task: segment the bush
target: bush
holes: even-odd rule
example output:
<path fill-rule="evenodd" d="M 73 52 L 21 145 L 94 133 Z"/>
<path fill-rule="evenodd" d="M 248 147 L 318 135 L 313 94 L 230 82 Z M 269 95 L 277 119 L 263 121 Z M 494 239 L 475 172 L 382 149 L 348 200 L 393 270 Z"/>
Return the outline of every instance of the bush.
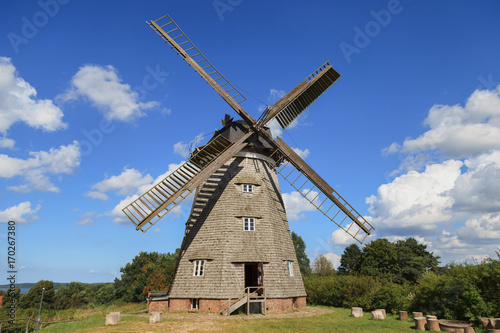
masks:
<path fill-rule="evenodd" d="M 498 317 L 500 314 L 500 298 L 498 290 L 500 290 L 500 262 L 496 260 L 490 259 L 482 263 L 474 265 L 470 264 L 464 264 L 460 265 L 454 264 L 448 265 L 441 275 L 430 272 L 426 273 L 420 278 L 416 293 L 411 306 L 414 311 L 424 311 L 442 318 L 455 319 L 475 320 L 479 317 Z"/>
<path fill-rule="evenodd" d="M 349 308 L 354 306 L 361 307 L 365 310 L 369 311 L 380 308 L 384 308 L 389 312 L 395 313 L 402 309 L 407 309 L 409 304 L 408 296 L 413 289 L 408 284 L 402 285 L 386 281 L 378 280 L 369 276 L 344 275 L 328 276 L 320 276 L 312 274 L 304 279 L 304 283 L 306 290 L 308 303 L 314 305 L 320 305 Z"/>

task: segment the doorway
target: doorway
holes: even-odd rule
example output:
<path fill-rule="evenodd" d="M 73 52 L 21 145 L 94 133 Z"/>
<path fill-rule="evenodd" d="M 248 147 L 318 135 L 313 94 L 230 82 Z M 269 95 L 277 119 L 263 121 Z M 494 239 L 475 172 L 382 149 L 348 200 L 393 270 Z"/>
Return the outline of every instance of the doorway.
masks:
<path fill-rule="evenodd" d="M 253 287 L 262 286 L 263 284 L 263 264 L 261 263 L 245 263 L 244 268 L 245 266 L 245 287 Z"/>

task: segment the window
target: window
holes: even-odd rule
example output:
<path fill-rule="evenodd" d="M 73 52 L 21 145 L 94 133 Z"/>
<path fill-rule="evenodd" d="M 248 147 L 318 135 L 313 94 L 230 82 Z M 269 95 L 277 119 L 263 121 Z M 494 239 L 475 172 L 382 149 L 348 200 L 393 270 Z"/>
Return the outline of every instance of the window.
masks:
<path fill-rule="evenodd" d="M 291 261 L 287 261 L 288 273 L 289 276 L 293 276 L 293 262 Z"/>
<path fill-rule="evenodd" d="M 204 274 L 204 268 L 205 260 L 195 260 L 194 263 L 194 269 L 193 276 L 203 276 Z"/>
<path fill-rule="evenodd" d="M 191 299 L 191 310 L 199 310 L 199 299 Z"/>
<path fill-rule="evenodd" d="M 255 231 L 255 218 L 249 217 L 245 217 L 244 220 L 244 231 Z"/>
<path fill-rule="evenodd" d="M 242 192 L 245 193 L 253 193 L 254 189 L 254 186 L 251 184 L 242 184 Z"/>

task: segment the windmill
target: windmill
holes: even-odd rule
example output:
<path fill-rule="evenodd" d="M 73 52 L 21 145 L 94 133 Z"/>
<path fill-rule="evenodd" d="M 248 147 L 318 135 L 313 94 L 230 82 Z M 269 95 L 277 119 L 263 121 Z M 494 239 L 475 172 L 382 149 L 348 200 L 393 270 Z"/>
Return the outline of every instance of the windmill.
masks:
<path fill-rule="evenodd" d="M 278 173 L 308 201 L 339 227 L 361 243 L 374 228 L 278 136 L 275 140 L 266 125 L 275 118 L 284 130 L 317 98 L 329 88 L 341 75 L 327 62 L 321 66 L 273 105 L 267 108 L 256 121 L 240 105 L 245 99 L 242 93 L 219 72 L 169 16 L 165 15 L 158 20 L 147 22 L 154 31 L 211 85 L 242 119 L 235 121 L 227 114 L 222 122 L 222 126 L 208 143 L 195 149 L 188 160 L 169 175 L 123 209 L 138 230 L 145 232 L 195 190 L 195 195 L 188 220 L 175 275 L 168 294 L 152 293 L 150 309 L 175 311 L 196 310 L 229 313 L 246 304 L 247 311 L 278 312 L 305 306 L 305 292 L 291 236 L 277 177 Z"/>

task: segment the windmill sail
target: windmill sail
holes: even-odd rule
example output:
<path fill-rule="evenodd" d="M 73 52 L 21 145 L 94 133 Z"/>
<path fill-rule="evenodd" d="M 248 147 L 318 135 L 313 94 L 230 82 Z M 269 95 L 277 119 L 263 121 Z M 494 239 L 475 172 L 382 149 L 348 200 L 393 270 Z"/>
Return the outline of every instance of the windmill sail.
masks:
<path fill-rule="evenodd" d="M 123 209 L 123 211 L 136 226 L 136 230 L 146 231 L 188 196 L 199 184 L 205 180 L 236 153 L 248 144 L 244 142 L 252 133 L 251 131 L 234 143 L 220 135 L 216 137 L 190 157 L 188 161 L 183 164 L 160 182 Z M 147 225 L 146 229 L 142 228 Z"/>
<path fill-rule="evenodd" d="M 332 188 L 304 161 L 287 145 L 278 137 L 277 140 L 277 151 L 270 157 L 278 161 L 276 171 L 307 200 L 333 222 L 362 244 L 364 240 L 374 229 L 368 221 L 360 214 Z"/>
<path fill-rule="evenodd" d="M 175 22 L 171 18 L 168 14 L 154 21 L 147 22 L 158 34 L 162 38 L 209 83 L 230 106 L 250 125 L 254 125 L 254 121 L 250 116 L 239 104 L 247 99 L 242 94 L 242 93 L 221 74 L 202 53 L 191 41 Z"/>
<path fill-rule="evenodd" d="M 262 115 L 258 122 L 258 127 L 263 126 L 275 117 L 282 128 L 284 129 L 291 123 L 310 105 L 334 83 L 341 75 L 327 62 L 320 67 L 277 102 Z"/>

